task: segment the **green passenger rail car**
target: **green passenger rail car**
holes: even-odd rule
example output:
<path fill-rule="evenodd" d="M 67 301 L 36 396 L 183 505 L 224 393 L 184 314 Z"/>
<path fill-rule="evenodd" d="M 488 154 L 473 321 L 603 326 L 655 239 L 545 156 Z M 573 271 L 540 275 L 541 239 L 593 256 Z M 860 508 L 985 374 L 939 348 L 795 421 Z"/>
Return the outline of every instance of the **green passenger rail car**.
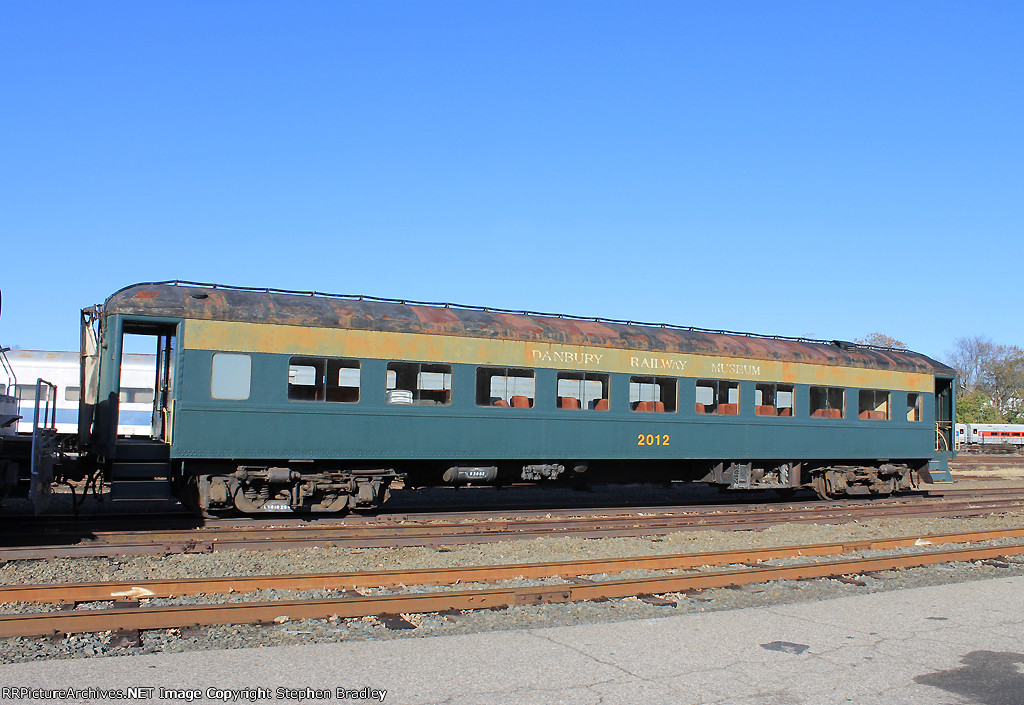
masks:
<path fill-rule="evenodd" d="M 948 476 L 955 402 L 954 370 L 918 353 L 851 344 L 461 306 L 175 282 L 135 284 L 114 294 L 102 305 L 83 311 L 79 440 L 84 462 L 105 475 L 116 498 L 171 491 L 199 512 L 333 512 L 380 504 L 396 479 L 410 486 L 523 482 L 682 480 L 708 482 L 735 489 L 814 488 L 823 499 L 850 494 L 890 494 Z M 120 360 L 126 337 L 150 336 L 159 358 L 150 439 L 117 438 Z"/>

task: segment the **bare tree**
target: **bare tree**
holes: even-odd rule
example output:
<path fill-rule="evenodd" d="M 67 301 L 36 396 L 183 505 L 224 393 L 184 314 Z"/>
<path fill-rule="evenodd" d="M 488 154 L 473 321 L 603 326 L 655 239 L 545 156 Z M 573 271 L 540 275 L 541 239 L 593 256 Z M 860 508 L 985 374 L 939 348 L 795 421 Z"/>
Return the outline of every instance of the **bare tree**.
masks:
<path fill-rule="evenodd" d="M 978 383 L 978 389 L 989 396 L 993 405 L 1003 417 L 1012 422 L 1018 420 L 1022 411 L 1022 399 L 1024 399 L 1024 350 L 1016 346 L 997 345 L 983 366 Z"/>
<path fill-rule="evenodd" d="M 860 345 L 866 345 L 889 348 L 902 349 L 906 349 L 905 343 L 891 336 L 878 332 L 873 332 L 863 337 L 854 339 L 854 342 Z"/>
<path fill-rule="evenodd" d="M 960 391 L 971 392 L 976 390 L 986 370 L 991 367 L 993 358 L 997 355 L 998 346 L 993 343 L 989 338 L 980 336 L 960 337 L 955 340 L 953 350 L 947 353 L 947 362 L 958 372 Z"/>

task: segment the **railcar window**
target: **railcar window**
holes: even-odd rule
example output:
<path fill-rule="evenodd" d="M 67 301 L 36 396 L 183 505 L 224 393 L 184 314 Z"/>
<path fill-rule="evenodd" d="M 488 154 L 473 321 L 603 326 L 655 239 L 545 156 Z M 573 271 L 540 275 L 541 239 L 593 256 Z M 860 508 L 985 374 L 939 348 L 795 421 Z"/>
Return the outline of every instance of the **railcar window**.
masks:
<path fill-rule="evenodd" d="M 322 360 L 312 360 L 305 358 L 291 358 L 288 371 L 288 398 L 293 400 L 310 401 L 322 400 L 323 381 L 324 375 L 324 366 Z"/>
<path fill-rule="evenodd" d="M 249 398 L 251 387 L 251 358 L 248 354 L 226 353 L 214 353 L 212 359 L 211 382 L 211 395 L 212 399 L 245 400 Z"/>
<path fill-rule="evenodd" d="M 360 380 L 360 361 L 351 359 L 292 357 L 289 362 L 288 381 L 288 398 L 292 400 L 307 401 L 322 401 L 346 403 L 354 403 L 359 401 Z"/>
<path fill-rule="evenodd" d="M 6 385 L 4 384 L 0 384 L 0 395 L 6 395 Z"/>
<path fill-rule="evenodd" d="M 858 418 L 872 420 L 888 420 L 890 416 L 889 411 L 889 407 L 890 393 L 887 391 L 875 390 L 860 390 L 858 396 Z"/>
<path fill-rule="evenodd" d="M 151 404 L 155 398 L 154 389 L 144 388 L 121 388 L 119 392 L 119 402 L 123 404 L 128 403 Z"/>
<path fill-rule="evenodd" d="M 21 401 L 28 402 L 34 402 L 36 399 L 36 384 L 16 384 L 15 389 L 17 398 Z M 45 384 L 42 388 L 42 401 L 49 401 L 49 388 Z"/>
<path fill-rule="evenodd" d="M 391 404 L 409 404 L 430 406 L 451 404 L 452 390 L 452 367 L 449 365 L 422 363 L 393 362 L 388 364 L 386 383 L 386 403 Z"/>
<path fill-rule="evenodd" d="M 557 376 L 557 407 L 565 409 L 576 409 L 605 411 L 609 409 L 610 375 L 597 373 L 559 372 Z"/>
<path fill-rule="evenodd" d="M 477 369 L 476 386 L 476 404 L 482 406 L 493 406 L 505 408 L 531 408 L 535 405 L 536 389 L 535 371 L 530 369 L 480 367 Z"/>
<path fill-rule="evenodd" d="M 629 400 L 631 410 L 645 412 L 660 412 L 671 413 L 677 411 L 677 391 L 678 383 L 675 378 L 652 377 L 630 376 L 630 385 Z"/>
<path fill-rule="evenodd" d="M 359 401 L 361 373 L 360 362 L 356 360 L 336 359 L 327 359 L 326 394 L 327 402 L 354 403 Z"/>
<path fill-rule="evenodd" d="M 841 388 L 819 387 L 810 387 L 809 391 L 810 405 L 810 416 L 818 418 L 845 418 L 845 389 Z"/>
<path fill-rule="evenodd" d="M 755 415 L 762 416 L 792 417 L 794 412 L 794 400 L 795 394 L 794 387 L 790 385 L 765 383 L 755 385 Z"/>
<path fill-rule="evenodd" d="M 80 401 L 80 388 L 76 386 L 72 387 L 66 387 L 64 391 L 64 399 L 67 401 Z"/>
<path fill-rule="evenodd" d="M 907 421 L 916 422 L 921 421 L 922 415 L 921 413 L 922 405 L 921 395 L 917 393 L 908 393 L 907 398 Z"/>
<path fill-rule="evenodd" d="M 696 399 L 695 412 L 701 414 L 738 415 L 739 411 L 739 383 L 721 380 L 696 380 Z"/>

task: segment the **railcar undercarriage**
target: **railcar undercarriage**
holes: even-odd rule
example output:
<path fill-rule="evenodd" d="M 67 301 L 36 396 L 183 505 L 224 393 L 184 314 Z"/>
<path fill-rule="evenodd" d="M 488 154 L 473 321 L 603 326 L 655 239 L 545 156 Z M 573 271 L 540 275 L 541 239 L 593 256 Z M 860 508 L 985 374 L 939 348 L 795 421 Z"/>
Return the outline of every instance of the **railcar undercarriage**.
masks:
<path fill-rule="evenodd" d="M 906 465 L 887 463 L 876 467 L 849 465 L 841 465 L 819 468 L 812 474 L 811 486 L 821 499 L 829 500 L 845 495 L 853 496 L 862 495 L 887 495 L 914 489 L 918 486 L 917 474 Z"/>
<path fill-rule="evenodd" d="M 879 461 L 873 464 L 843 461 L 839 463 L 775 462 L 746 462 L 718 463 L 702 480 L 737 490 L 773 489 L 780 490 L 803 488 L 813 489 L 822 500 L 830 500 L 845 496 L 884 495 L 915 489 L 918 485 L 919 471 L 912 469 L 909 464 Z M 927 468 L 925 463 L 914 463 L 915 467 Z"/>
<path fill-rule="evenodd" d="M 236 511 L 246 514 L 291 512 L 300 513 L 335 513 L 373 509 L 386 502 L 392 484 L 399 480 L 407 487 L 449 485 L 499 486 L 525 482 L 538 484 L 567 483 L 580 487 L 592 478 L 604 483 L 678 480 L 708 483 L 729 490 L 813 490 L 821 499 L 830 500 L 845 496 L 884 496 L 917 488 L 920 475 L 926 475 L 927 462 L 893 463 L 742 461 L 681 461 L 677 463 L 652 463 L 639 468 L 637 463 L 576 461 L 522 463 L 511 461 L 473 464 L 429 463 L 407 463 L 385 468 L 362 467 L 356 468 L 329 467 L 315 462 L 274 463 L 234 465 L 199 463 L 185 466 L 172 483 L 176 494 L 195 512 L 213 516 Z"/>
<path fill-rule="evenodd" d="M 186 476 L 175 482 L 177 492 L 189 508 L 204 515 L 215 515 L 235 510 L 248 514 L 285 512 L 338 513 L 348 510 L 373 508 L 386 501 L 391 483 L 400 477 L 393 470 L 385 468 L 346 469 L 301 469 L 291 466 L 238 465 L 233 472 L 213 473 L 203 472 Z"/>

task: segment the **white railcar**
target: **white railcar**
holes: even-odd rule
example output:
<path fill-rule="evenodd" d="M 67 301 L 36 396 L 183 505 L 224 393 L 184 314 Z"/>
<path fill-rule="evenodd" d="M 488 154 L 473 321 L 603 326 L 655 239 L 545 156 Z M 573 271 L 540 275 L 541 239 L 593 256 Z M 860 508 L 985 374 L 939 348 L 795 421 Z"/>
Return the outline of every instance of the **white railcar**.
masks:
<path fill-rule="evenodd" d="M 21 418 L 17 423 L 18 433 L 31 433 L 36 396 L 36 380 L 41 378 L 56 385 L 56 419 L 57 433 L 71 435 L 77 433 L 80 388 L 79 353 L 73 352 L 22 350 L 10 350 L 6 356 L 17 378 L 12 390 L 0 389 L 0 394 L 6 392 L 18 399 Z M 153 410 L 155 371 L 155 354 L 125 354 L 122 361 L 118 427 L 118 434 L 124 436 L 149 436 L 151 428 Z M 45 400 L 49 393 L 47 389 L 43 394 Z M 6 386 L 0 380 L 0 387 Z"/>
<path fill-rule="evenodd" d="M 956 424 L 956 437 L 958 445 L 1015 445 L 1024 446 L 1024 424 L 972 424 Z"/>

